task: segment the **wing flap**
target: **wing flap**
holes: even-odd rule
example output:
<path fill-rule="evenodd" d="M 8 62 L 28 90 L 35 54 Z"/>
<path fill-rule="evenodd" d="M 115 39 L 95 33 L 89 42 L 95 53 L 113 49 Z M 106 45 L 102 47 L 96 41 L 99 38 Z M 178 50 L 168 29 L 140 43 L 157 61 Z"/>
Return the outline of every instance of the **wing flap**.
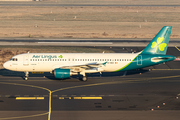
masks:
<path fill-rule="evenodd" d="M 84 64 L 72 65 L 62 66 L 59 68 L 70 69 L 72 70 L 70 71 L 76 72 L 80 72 L 84 70 L 89 70 L 94 68 L 98 68 L 102 66 L 102 65 L 106 65 L 107 62 L 101 63 L 94 62 L 92 63 Z"/>

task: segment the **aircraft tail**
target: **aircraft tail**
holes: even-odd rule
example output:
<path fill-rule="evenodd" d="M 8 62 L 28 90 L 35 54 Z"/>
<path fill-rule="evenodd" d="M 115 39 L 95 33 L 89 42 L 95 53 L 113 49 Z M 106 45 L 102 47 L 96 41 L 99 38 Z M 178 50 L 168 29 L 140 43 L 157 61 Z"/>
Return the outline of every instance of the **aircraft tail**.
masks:
<path fill-rule="evenodd" d="M 170 36 L 171 34 L 172 26 L 164 26 L 159 32 L 152 40 L 147 46 L 141 53 L 142 54 L 160 54 L 165 55 L 167 50 L 168 45 Z"/>

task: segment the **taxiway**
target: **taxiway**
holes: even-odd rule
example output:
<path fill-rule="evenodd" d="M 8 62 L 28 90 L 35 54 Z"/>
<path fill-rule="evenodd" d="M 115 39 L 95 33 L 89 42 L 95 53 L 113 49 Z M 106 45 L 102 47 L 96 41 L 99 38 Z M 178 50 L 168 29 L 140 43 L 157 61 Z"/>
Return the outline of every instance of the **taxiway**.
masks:
<path fill-rule="evenodd" d="M 93 119 L 97 120 L 102 119 L 135 119 L 141 120 L 142 119 L 161 119 L 165 120 L 172 119 L 178 119 L 180 116 L 180 86 L 180 77 L 179 73 L 180 61 L 174 61 L 139 70 L 128 71 L 126 74 L 124 72 L 104 73 L 101 76 L 99 73 L 93 74 L 88 74 L 89 80 L 86 82 L 82 82 L 78 80 L 78 75 L 65 80 L 56 80 L 53 75 L 49 73 L 41 74 L 30 74 L 30 77 L 28 81 L 23 80 L 24 73 L 20 72 L 15 72 L 2 69 L 0 71 L 0 119 L 11 119 L 42 120 L 46 119 L 50 120 L 61 119 L 65 120 L 74 119 L 84 119 L 86 120 Z M 112 49 L 116 52 L 131 52 L 133 50 L 139 51 L 143 49 L 138 47 L 126 47 L 123 49 L 119 47 L 108 48 L 106 49 Z M 167 54 L 178 56 L 180 51 L 174 47 L 168 48 Z"/>

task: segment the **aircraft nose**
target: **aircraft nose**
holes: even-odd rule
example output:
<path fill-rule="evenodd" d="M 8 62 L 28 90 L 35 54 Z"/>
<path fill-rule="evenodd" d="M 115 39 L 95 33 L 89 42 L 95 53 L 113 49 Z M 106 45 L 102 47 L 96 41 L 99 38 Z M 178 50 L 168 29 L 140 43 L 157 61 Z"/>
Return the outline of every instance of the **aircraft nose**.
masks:
<path fill-rule="evenodd" d="M 9 65 L 8 61 L 7 63 L 6 61 L 3 65 L 4 68 L 7 69 L 8 69 Z"/>

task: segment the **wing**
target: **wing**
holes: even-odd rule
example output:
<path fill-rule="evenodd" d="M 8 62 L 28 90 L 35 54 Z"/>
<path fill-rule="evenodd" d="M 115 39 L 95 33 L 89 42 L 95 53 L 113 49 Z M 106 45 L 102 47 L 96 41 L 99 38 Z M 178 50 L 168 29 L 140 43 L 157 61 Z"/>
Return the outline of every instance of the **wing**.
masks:
<path fill-rule="evenodd" d="M 71 71 L 76 72 L 80 72 L 84 70 L 88 70 L 100 67 L 105 66 L 107 62 L 101 63 L 93 62 L 95 63 L 82 64 L 76 65 L 72 65 L 62 66 L 59 68 L 66 69 L 71 69 Z"/>

